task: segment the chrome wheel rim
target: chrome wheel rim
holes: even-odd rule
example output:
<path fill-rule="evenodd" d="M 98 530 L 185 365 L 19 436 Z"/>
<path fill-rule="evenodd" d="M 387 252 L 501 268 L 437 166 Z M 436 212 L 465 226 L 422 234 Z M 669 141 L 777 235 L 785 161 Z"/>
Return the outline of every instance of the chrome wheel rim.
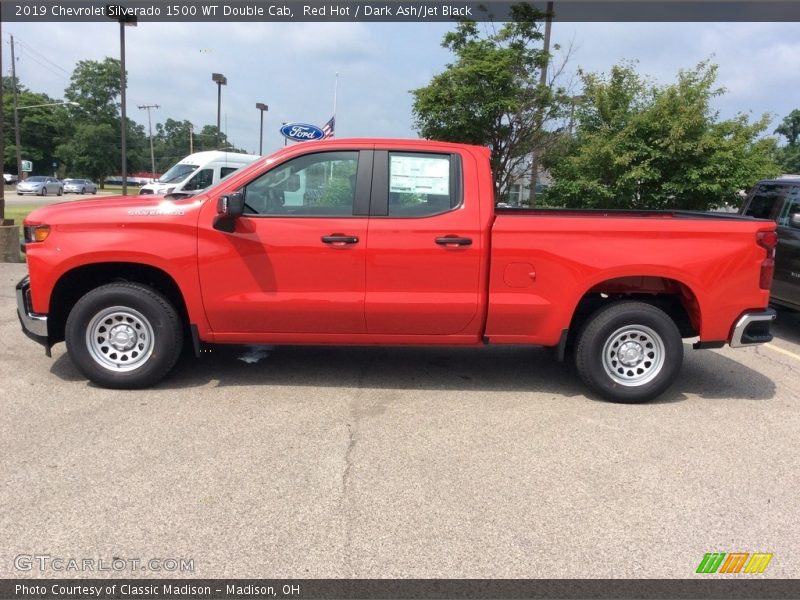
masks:
<path fill-rule="evenodd" d="M 603 367 L 606 373 L 612 380 L 621 385 L 630 387 L 643 385 L 653 380 L 662 370 L 664 365 L 666 352 L 662 338 L 651 328 L 640 325 L 630 325 L 618 329 L 609 336 L 603 348 Z"/>
<path fill-rule="evenodd" d="M 152 355 L 154 344 L 153 329 L 147 318 L 139 312 L 128 307 L 114 306 L 105 309 L 94 316 L 86 330 L 86 345 L 93 359 L 100 365 L 109 370 L 116 372 L 129 372 L 142 366 Z"/>

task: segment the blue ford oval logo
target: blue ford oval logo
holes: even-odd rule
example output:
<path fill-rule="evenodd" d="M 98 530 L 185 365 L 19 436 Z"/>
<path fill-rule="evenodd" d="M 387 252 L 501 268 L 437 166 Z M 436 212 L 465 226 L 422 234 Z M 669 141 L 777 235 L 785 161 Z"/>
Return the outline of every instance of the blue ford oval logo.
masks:
<path fill-rule="evenodd" d="M 298 123 L 288 123 L 281 128 L 280 131 L 283 136 L 294 141 L 308 141 L 319 140 L 324 137 L 324 132 L 318 127 L 310 124 Z"/>

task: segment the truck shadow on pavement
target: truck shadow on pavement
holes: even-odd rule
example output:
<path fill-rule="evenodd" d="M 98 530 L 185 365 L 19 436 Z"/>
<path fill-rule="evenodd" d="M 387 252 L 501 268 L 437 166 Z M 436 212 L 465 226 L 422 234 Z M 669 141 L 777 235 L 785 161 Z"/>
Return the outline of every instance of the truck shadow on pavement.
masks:
<path fill-rule="evenodd" d="M 568 397 L 584 397 L 601 401 L 582 384 L 570 357 L 563 363 L 556 362 L 550 352 L 544 349 L 503 346 L 484 348 L 420 348 L 217 346 L 200 358 L 184 354 L 171 374 L 154 388 L 163 390 L 188 389 L 211 385 L 221 388 L 234 388 L 240 386 L 291 386 L 295 387 L 394 390 L 417 390 L 496 393 L 525 392 Z M 694 351 L 687 345 L 683 369 L 674 385 L 653 403 L 667 403 L 685 400 L 688 395 L 698 395 L 706 399 L 731 399 L 765 400 L 775 396 L 775 384 L 764 375 L 713 351 Z M 53 362 L 51 372 L 64 381 L 82 381 L 83 377 L 62 352 Z"/>

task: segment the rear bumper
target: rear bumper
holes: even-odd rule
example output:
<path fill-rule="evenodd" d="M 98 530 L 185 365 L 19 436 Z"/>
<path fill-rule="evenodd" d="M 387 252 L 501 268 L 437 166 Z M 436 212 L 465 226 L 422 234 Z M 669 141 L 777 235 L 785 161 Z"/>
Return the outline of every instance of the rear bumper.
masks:
<path fill-rule="evenodd" d="M 774 338 L 770 333 L 770 323 L 776 319 L 776 311 L 773 309 L 764 309 L 766 310 L 749 312 L 742 315 L 736 323 L 733 330 L 730 341 L 730 347 L 742 347 L 769 342 Z"/>
<path fill-rule="evenodd" d="M 17 310 L 18 315 L 23 331 L 28 337 L 41 344 L 49 351 L 48 334 L 48 322 L 47 315 L 40 314 L 33 312 L 31 307 L 30 286 L 30 280 L 27 275 L 16 286 Z"/>

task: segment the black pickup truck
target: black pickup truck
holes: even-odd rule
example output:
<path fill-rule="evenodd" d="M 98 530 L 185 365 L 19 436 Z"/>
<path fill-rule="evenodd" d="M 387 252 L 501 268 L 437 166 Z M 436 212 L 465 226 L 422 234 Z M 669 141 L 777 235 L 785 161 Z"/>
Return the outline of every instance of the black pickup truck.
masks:
<path fill-rule="evenodd" d="M 776 250 L 775 273 L 770 295 L 772 303 L 800 311 L 800 176 L 793 178 L 785 178 L 759 181 L 748 194 L 740 212 L 749 216 L 774 220 L 777 224 L 779 242 Z"/>

